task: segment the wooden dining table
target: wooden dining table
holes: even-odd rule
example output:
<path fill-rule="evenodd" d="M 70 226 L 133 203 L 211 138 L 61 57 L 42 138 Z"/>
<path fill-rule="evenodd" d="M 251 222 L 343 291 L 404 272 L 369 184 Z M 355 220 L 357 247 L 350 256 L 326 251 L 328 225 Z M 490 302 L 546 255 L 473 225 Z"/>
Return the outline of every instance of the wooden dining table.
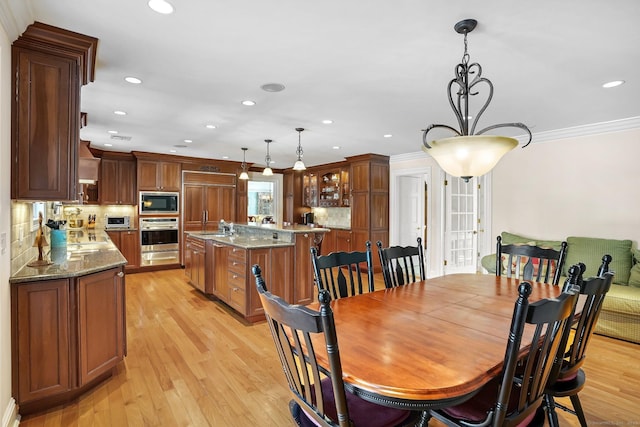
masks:
<path fill-rule="evenodd" d="M 518 279 L 479 274 L 452 274 L 405 285 L 332 301 L 331 305 L 333 310 L 345 384 L 348 389 L 365 399 L 382 405 L 415 410 L 433 409 L 458 404 L 472 397 L 480 388 L 501 371 L 515 303 L 518 296 Z M 561 287 L 531 282 L 533 289 L 529 302 L 559 296 Z M 320 336 L 314 346 L 317 351 L 325 346 Z M 319 355 L 320 363 L 326 362 L 325 355 Z M 525 336 L 532 332 L 525 328 Z M 309 308 L 318 308 L 316 303 Z"/>

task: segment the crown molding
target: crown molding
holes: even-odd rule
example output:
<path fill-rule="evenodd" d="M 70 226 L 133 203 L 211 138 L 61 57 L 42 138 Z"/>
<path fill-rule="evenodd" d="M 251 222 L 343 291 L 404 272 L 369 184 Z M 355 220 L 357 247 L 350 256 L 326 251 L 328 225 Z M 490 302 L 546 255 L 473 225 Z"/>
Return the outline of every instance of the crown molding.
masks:
<path fill-rule="evenodd" d="M 579 126 L 556 130 L 533 133 L 532 143 L 539 143 L 586 136 L 624 131 L 634 129 L 640 129 L 640 117 L 631 117 L 628 118 Z M 422 151 L 415 151 L 417 152 L 406 153 L 390 156 L 390 163 L 401 162 L 405 161 L 423 159 L 430 156 Z M 522 135 L 514 137 L 522 144 L 526 143 L 529 135 Z"/>

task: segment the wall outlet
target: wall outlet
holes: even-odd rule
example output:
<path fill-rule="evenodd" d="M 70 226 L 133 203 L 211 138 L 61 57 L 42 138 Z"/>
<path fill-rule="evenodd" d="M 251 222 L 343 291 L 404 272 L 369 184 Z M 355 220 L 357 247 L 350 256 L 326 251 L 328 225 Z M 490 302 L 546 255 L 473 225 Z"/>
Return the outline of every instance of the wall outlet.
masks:
<path fill-rule="evenodd" d="M 22 247 L 24 238 L 24 227 L 23 225 L 19 225 L 18 234 L 19 246 Z"/>
<path fill-rule="evenodd" d="M 7 243 L 7 237 L 6 232 L 2 232 L 4 233 L 0 233 L 0 253 L 5 255 Z"/>

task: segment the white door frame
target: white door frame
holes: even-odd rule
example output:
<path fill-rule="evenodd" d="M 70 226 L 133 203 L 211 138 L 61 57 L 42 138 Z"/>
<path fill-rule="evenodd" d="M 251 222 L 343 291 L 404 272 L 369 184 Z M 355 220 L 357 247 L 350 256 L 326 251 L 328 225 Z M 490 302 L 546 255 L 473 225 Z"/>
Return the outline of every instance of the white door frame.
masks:
<path fill-rule="evenodd" d="M 398 244 L 399 240 L 399 212 L 401 199 L 398 182 L 401 176 L 413 176 L 422 178 L 427 187 L 429 192 L 429 196 L 426 203 L 426 211 L 430 223 L 426 224 L 423 209 L 422 216 L 422 223 L 427 227 L 426 240 L 424 243 L 426 249 L 425 253 L 426 273 L 427 277 L 432 277 L 440 274 L 433 267 L 440 267 L 432 264 L 434 256 L 442 258 L 441 249 L 439 244 L 434 244 L 434 229 L 436 225 L 433 215 L 433 203 L 435 195 L 433 191 L 432 176 L 431 167 L 421 167 L 415 168 L 392 170 L 390 174 L 390 215 L 389 242 L 390 246 Z"/>

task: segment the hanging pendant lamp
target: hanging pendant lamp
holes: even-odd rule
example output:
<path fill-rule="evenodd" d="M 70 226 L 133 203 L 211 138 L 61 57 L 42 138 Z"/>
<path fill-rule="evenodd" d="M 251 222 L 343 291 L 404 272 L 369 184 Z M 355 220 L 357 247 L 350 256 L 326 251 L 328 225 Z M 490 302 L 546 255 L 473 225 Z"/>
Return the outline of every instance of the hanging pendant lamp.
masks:
<path fill-rule="evenodd" d="M 249 178 L 247 171 L 246 156 L 246 151 L 249 149 L 244 147 L 242 148 L 243 152 L 243 161 L 241 165 L 242 171 L 239 177 L 239 179 L 244 180 L 248 180 Z"/>
<path fill-rule="evenodd" d="M 293 170 L 301 171 L 306 169 L 306 167 L 303 161 L 302 162 L 303 151 L 301 145 L 301 132 L 304 131 L 304 128 L 295 128 L 295 129 L 299 134 L 299 141 L 298 146 L 296 152 L 297 156 L 297 160 L 294 164 L 293 166 Z"/>
<path fill-rule="evenodd" d="M 273 175 L 273 171 L 270 167 L 271 159 L 269 152 L 269 144 L 273 141 L 270 139 L 265 139 L 265 141 L 267 145 L 267 153 L 265 157 L 265 160 L 266 166 L 263 171 L 263 175 L 266 176 L 271 176 Z"/>
<path fill-rule="evenodd" d="M 477 26 L 477 21 L 473 19 L 467 19 L 457 23 L 454 28 L 457 33 L 464 34 L 464 52 L 461 63 L 455 67 L 455 78 L 450 81 L 448 87 L 449 102 L 457 118 L 460 130 L 447 125 L 439 124 L 432 124 L 423 130 L 423 150 L 431 155 L 445 172 L 453 176 L 460 177 L 467 181 L 474 176 L 480 176 L 489 172 L 506 153 L 518 145 L 518 140 L 510 137 L 489 135 L 484 135 L 485 132 L 498 128 L 513 127 L 522 129 L 528 133 L 529 139 L 523 148 L 529 145 L 532 139 L 532 135 L 530 129 L 522 123 L 506 123 L 489 126 L 476 132 L 475 128 L 479 119 L 487 108 L 493 97 L 493 85 L 489 79 L 482 77 L 482 67 L 477 63 L 469 63 L 470 57 L 467 50 L 467 35 Z M 477 90 L 473 93 L 474 87 L 479 84 L 485 84 L 488 88 L 487 98 L 470 125 L 469 104 L 469 95 L 474 96 L 480 94 Z M 427 135 L 433 128 L 443 128 L 453 132 L 456 136 L 435 140 L 428 142 Z M 458 86 L 456 93 L 457 101 L 454 103 L 454 83 Z M 474 78 L 469 81 L 470 75 Z"/>

